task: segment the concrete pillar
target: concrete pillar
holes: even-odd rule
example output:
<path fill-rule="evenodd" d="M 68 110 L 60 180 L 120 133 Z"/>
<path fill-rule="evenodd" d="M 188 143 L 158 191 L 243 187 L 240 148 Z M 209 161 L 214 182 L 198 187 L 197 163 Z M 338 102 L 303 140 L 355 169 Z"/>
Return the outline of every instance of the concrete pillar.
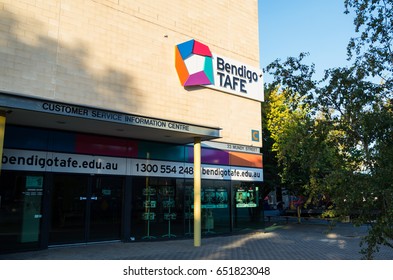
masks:
<path fill-rule="evenodd" d="M 201 139 L 197 137 L 194 140 L 194 247 L 199 247 L 201 244 Z"/>

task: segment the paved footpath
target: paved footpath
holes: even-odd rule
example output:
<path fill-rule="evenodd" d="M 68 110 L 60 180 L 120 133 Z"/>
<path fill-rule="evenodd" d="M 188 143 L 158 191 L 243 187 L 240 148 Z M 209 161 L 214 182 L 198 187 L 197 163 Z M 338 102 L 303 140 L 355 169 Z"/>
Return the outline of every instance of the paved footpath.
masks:
<path fill-rule="evenodd" d="M 0 255 L 0 259 L 9 260 L 138 260 L 358 260 L 363 257 L 359 254 L 361 237 L 367 233 L 367 227 L 354 227 L 350 224 L 339 224 L 331 230 L 326 224 L 288 224 L 286 225 L 273 225 L 267 228 L 242 234 L 204 238 L 200 247 L 194 247 L 192 239 L 144 242 L 123 243 L 119 242 L 111 243 L 91 244 L 65 247 L 50 248 L 46 250 Z M 393 260 L 393 249 L 382 247 L 376 255 L 374 259 L 385 260 Z"/>

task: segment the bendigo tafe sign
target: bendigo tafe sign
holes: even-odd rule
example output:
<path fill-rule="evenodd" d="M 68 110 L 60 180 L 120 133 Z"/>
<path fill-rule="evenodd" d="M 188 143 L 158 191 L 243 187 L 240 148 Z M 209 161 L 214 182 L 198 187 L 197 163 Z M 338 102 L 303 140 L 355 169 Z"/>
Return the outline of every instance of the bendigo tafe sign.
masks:
<path fill-rule="evenodd" d="M 211 53 L 209 47 L 195 40 L 192 40 L 179 44 L 175 48 L 175 65 L 181 84 L 186 87 L 195 86 L 203 86 L 233 94 L 254 100 L 263 101 L 263 75 L 262 70 L 223 56 Z"/>

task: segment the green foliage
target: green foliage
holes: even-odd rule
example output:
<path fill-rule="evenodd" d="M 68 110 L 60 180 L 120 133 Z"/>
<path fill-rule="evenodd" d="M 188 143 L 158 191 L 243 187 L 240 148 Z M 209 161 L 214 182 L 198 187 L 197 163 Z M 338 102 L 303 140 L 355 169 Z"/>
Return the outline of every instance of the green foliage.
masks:
<path fill-rule="evenodd" d="M 321 180 L 331 172 L 338 161 L 336 154 L 336 146 L 329 144 L 333 139 L 328 128 L 329 124 L 323 119 L 313 117 L 313 113 L 311 109 L 310 102 L 304 97 L 315 89 L 315 82 L 310 82 L 308 91 L 304 85 L 301 88 L 306 91 L 302 94 L 290 87 L 285 83 L 289 72 L 294 73 L 290 68 L 296 65 L 301 65 L 301 60 L 305 57 L 300 55 L 299 59 L 291 59 L 291 63 L 285 64 L 279 67 L 275 73 L 275 77 L 280 77 L 285 86 L 281 87 L 276 85 L 266 90 L 268 92 L 266 99 L 269 105 L 265 109 L 266 125 L 273 143 L 270 147 L 276 154 L 281 180 L 281 186 L 283 186 L 293 194 L 300 195 L 305 197 L 305 206 L 311 203 L 314 199 L 322 194 L 321 187 Z M 292 81 L 304 81 L 306 77 L 291 77 L 290 82 L 292 87 L 298 85 Z M 270 65 L 270 70 L 275 69 L 279 62 L 277 60 L 274 65 Z M 307 71 L 299 71 L 300 75 L 304 75 L 305 72 L 312 73 Z M 285 76 L 279 76 L 285 72 Z M 292 62 L 297 60 L 296 64 Z M 307 69 L 305 66 L 301 69 Z"/>
<path fill-rule="evenodd" d="M 278 164 L 276 156 L 277 154 L 272 148 L 274 141 L 271 137 L 271 134 L 268 128 L 267 123 L 267 115 L 270 111 L 271 106 L 270 98 L 270 94 L 271 90 L 265 90 L 265 102 L 261 103 L 262 109 L 262 126 L 263 146 L 262 150 L 263 154 L 264 174 L 264 191 L 263 198 L 267 195 L 272 191 L 280 184 L 280 180 Z"/>
<path fill-rule="evenodd" d="M 356 56 L 356 64 L 360 66 L 366 71 L 368 75 L 381 77 L 387 87 L 391 89 L 393 81 L 392 77 L 393 65 L 393 0 L 344 0 L 346 12 L 348 15 L 352 9 L 355 13 L 354 24 L 356 33 L 359 33 L 359 37 L 351 38 L 347 49 L 349 58 Z"/>
<path fill-rule="evenodd" d="M 370 231 L 363 241 L 362 251 L 364 258 L 371 259 L 378 250 L 380 245 L 393 247 L 393 77 L 393 0 L 344 0 L 348 14 L 352 8 L 355 13 L 355 29 L 361 36 L 351 39 L 348 45 L 348 58 L 355 58 L 352 67 L 329 69 L 325 71 L 325 77 L 319 82 L 313 80 L 314 65 L 308 66 L 302 62 L 307 54 L 301 53 L 298 58 L 289 58 L 282 63 L 278 59 L 270 64 L 265 70 L 274 75 L 275 80 L 267 89 L 264 123 L 269 134 L 269 150 L 277 159 L 277 171 L 281 179 L 280 184 L 290 190 L 294 194 L 305 196 L 307 203 L 318 197 L 328 197 L 335 205 L 326 209 L 324 216 L 345 217 L 349 216 L 355 225 L 369 225 Z M 374 77 L 379 77 L 377 83 Z"/>

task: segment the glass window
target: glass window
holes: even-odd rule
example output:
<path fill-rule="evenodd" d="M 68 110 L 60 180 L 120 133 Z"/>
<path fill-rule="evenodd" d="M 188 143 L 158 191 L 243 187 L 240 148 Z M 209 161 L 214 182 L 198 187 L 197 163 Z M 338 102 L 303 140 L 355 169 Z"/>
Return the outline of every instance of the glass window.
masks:
<path fill-rule="evenodd" d="M 41 210 L 42 206 L 43 184 L 44 179 L 42 174 L 38 174 L 18 172 L 11 172 L 3 171 L 0 177 L 0 238 L 1 250 L 8 251 L 35 249 L 39 247 L 40 228 L 42 215 Z"/>
<path fill-rule="evenodd" d="M 263 228 L 262 213 L 263 203 L 261 203 L 260 190 L 260 185 L 253 182 L 240 182 L 232 181 L 232 190 L 234 199 L 233 208 L 233 223 L 234 231 L 248 229 Z"/>
<path fill-rule="evenodd" d="M 184 193 L 183 180 L 168 178 L 146 177 L 134 177 L 132 185 L 132 209 L 131 232 L 131 238 L 142 240 L 148 240 L 162 238 L 173 238 L 184 235 Z"/>
<path fill-rule="evenodd" d="M 202 180 L 201 198 L 202 218 L 201 224 L 202 230 L 202 234 L 219 234 L 226 233 L 230 231 L 230 198 L 229 190 L 230 182 L 228 181 L 206 180 Z"/>
<path fill-rule="evenodd" d="M 28 149 L 43 150 L 47 150 L 48 144 L 49 133 L 47 130 L 34 128 L 14 126 L 7 126 L 5 135 L 4 144 L 4 148 L 19 148 Z"/>

